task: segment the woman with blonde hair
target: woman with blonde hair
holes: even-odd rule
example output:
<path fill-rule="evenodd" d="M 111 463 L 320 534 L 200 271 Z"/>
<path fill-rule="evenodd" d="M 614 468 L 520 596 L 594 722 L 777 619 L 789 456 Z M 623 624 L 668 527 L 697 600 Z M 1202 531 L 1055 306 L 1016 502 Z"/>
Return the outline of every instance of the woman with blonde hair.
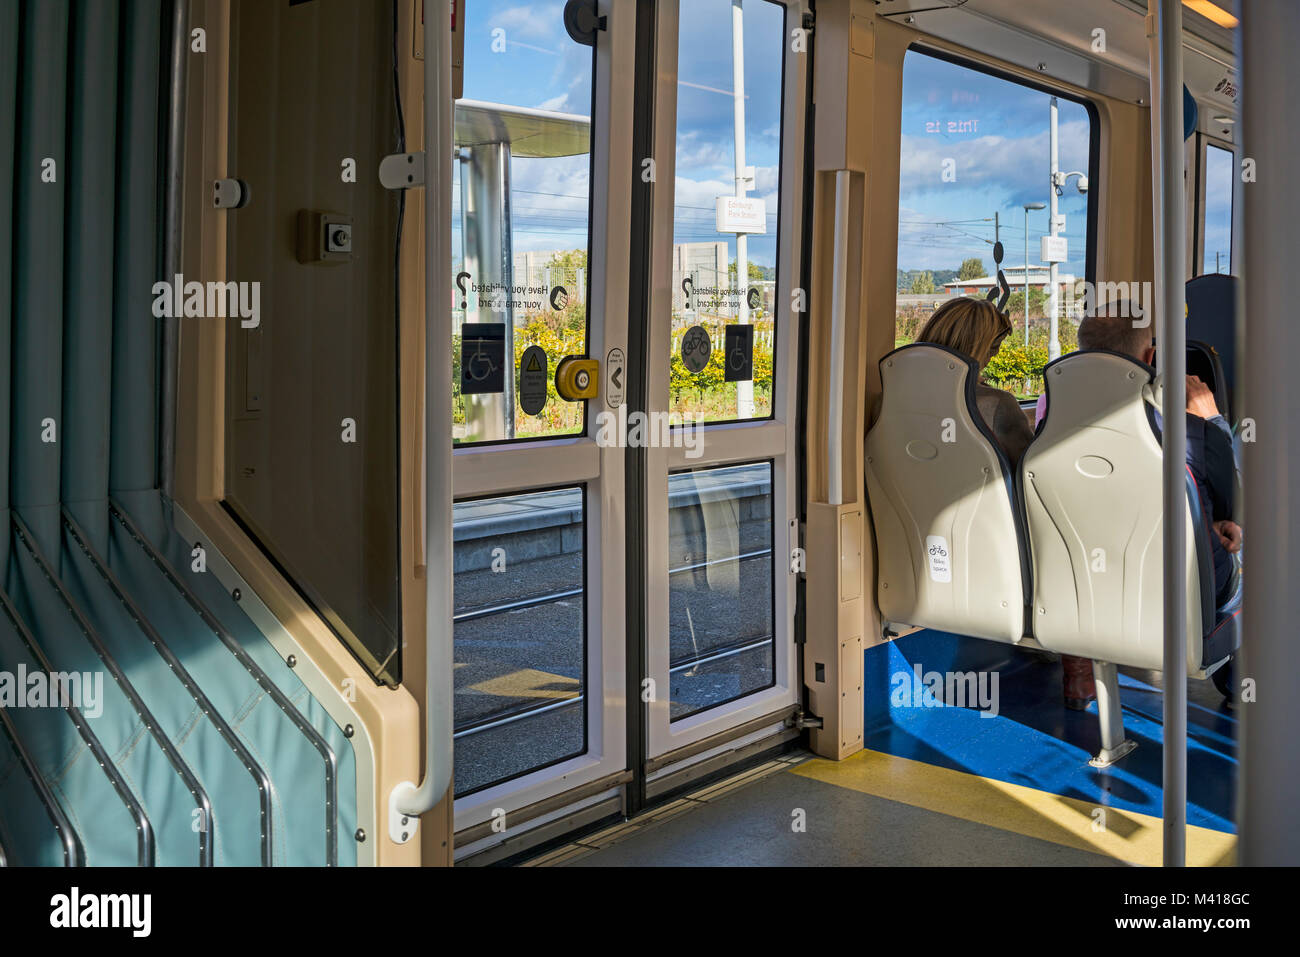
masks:
<path fill-rule="evenodd" d="M 981 371 L 998 351 L 1004 338 L 1012 331 L 1011 320 L 990 301 L 969 297 L 962 297 L 948 301 L 939 307 L 925 324 L 915 340 L 919 343 L 932 343 L 953 349 L 975 360 Z M 976 386 L 977 408 L 1014 470 L 1035 433 L 1012 393 L 981 383 Z"/>
<path fill-rule="evenodd" d="M 982 370 L 999 348 L 1012 327 L 1009 317 L 997 309 L 991 301 L 972 298 L 957 298 L 946 303 L 935 312 L 918 334 L 917 341 L 947 346 L 973 358 Z M 1034 434 L 1026 416 L 1011 393 L 981 383 L 976 386 L 977 405 L 982 417 L 1004 451 L 1014 471 Z M 1063 689 L 1066 706 L 1074 710 L 1083 710 L 1095 695 L 1091 660 L 1062 655 Z"/>

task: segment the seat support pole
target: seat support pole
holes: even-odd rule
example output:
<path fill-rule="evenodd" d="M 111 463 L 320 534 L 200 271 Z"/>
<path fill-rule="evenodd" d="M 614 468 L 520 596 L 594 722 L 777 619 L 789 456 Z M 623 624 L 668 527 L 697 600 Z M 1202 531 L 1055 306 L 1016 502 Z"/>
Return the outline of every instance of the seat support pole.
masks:
<path fill-rule="evenodd" d="M 1094 660 L 1092 664 L 1099 716 L 1101 736 L 1101 747 L 1097 755 L 1089 763 L 1095 767 L 1107 767 L 1126 755 L 1136 748 L 1136 742 L 1126 739 L 1124 730 L 1117 668 L 1113 663 Z"/>

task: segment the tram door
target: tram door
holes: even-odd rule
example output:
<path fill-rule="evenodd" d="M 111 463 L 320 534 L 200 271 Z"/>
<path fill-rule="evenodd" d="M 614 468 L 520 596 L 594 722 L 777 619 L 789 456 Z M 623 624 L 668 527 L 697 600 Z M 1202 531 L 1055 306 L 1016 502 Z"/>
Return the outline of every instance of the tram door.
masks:
<path fill-rule="evenodd" d="M 511 833 L 514 812 L 577 790 L 617 791 L 625 772 L 623 447 L 599 437 L 600 417 L 627 374 L 616 362 L 626 354 L 632 115 L 633 6 L 600 3 L 606 26 L 573 39 L 557 5 L 521 5 L 513 0 L 475 0 L 463 6 L 464 51 L 455 105 L 451 261 L 453 332 L 454 769 L 455 817 L 458 850 Z M 566 391 L 556 384 L 561 362 L 588 356 L 598 365 L 565 369 Z"/>
<path fill-rule="evenodd" d="M 499 0 L 478 0 L 465 6 L 463 88 L 456 103 L 452 225 L 453 337 L 454 758 L 458 852 L 473 853 L 519 820 L 618 797 L 678 762 L 674 750 L 769 720 L 778 729 L 798 697 L 792 636 L 796 494 L 793 458 L 797 262 L 804 54 L 789 39 L 802 11 L 770 0 L 702 0 L 683 5 L 659 3 L 652 18 L 636 3 L 599 3 L 604 26 L 575 41 L 555 10 Z M 653 115 L 634 87 L 636 56 L 652 29 L 656 62 Z M 628 620 L 628 562 L 647 571 L 631 583 L 642 592 L 645 620 Z M 650 298 L 630 306 L 632 275 L 648 261 Z M 742 56 L 739 71 L 715 47 L 732 36 Z M 564 366 L 569 357 L 588 357 L 596 366 Z M 638 666 L 640 695 L 628 692 Z M 653 206 L 634 202 L 648 188 Z"/>
<path fill-rule="evenodd" d="M 647 714 L 647 792 L 687 754 L 694 760 L 711 753 L 708 738 L 734 750 L 738 731 L 758 739 L 773 732 L 798 700 L 799 685 L 793 633 L 798 536 L 795 443 L 798 311 L 806 300 L 798 288 L 806 47 L 801 4 L 751 0 L 660 4 L 655 128 L 658 165 L 653 244 L 648 389 L 651 421 L 666 415 L 672 441 L 652 443 L 647 452 L 647 655 L 651 694 Z"/>

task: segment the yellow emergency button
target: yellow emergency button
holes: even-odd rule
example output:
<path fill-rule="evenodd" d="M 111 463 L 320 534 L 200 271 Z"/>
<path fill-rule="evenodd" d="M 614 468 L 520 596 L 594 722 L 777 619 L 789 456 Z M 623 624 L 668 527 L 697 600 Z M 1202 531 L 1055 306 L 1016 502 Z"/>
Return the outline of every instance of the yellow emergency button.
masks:
<path fill-rule="evenodd" d="M 561 360 L 556 368 L 555 379 L 556 388 L 561 398 L 567 401 L 578 401 L 597 398 L 599 385 L 598 381 L 599 359 L 576 356 L 570 356 Z"/>

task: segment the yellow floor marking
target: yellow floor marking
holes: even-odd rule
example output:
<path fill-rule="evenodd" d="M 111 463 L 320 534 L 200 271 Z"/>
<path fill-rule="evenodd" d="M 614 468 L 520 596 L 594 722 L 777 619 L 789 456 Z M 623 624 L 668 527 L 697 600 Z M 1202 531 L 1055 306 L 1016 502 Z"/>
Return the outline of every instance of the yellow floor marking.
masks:
<path fill-rule="evenodd" d="M 1099 854 L 1134 864 L 1158 866 L 1162 855 L 1162 821 L 1159 817 L 1097 804 L 874 751 L 865 750 L 839 763 L 815 757 L 789 772 L 845 788 L 1008 831 Z M 1188 825 L 1186 845 L 1187 864 L 1197 866 L 1231 865 L 1235 862 L 1236 835 Z"/>
<path fill-rule="evenodd" d="M 557 675 L 534 669 L 522 669 L 486 680 L 470 686 L 468 690 L 504 697 L 553 699 L 570 698 L 580 693 L 580 681 L 575 678 Z"/>

